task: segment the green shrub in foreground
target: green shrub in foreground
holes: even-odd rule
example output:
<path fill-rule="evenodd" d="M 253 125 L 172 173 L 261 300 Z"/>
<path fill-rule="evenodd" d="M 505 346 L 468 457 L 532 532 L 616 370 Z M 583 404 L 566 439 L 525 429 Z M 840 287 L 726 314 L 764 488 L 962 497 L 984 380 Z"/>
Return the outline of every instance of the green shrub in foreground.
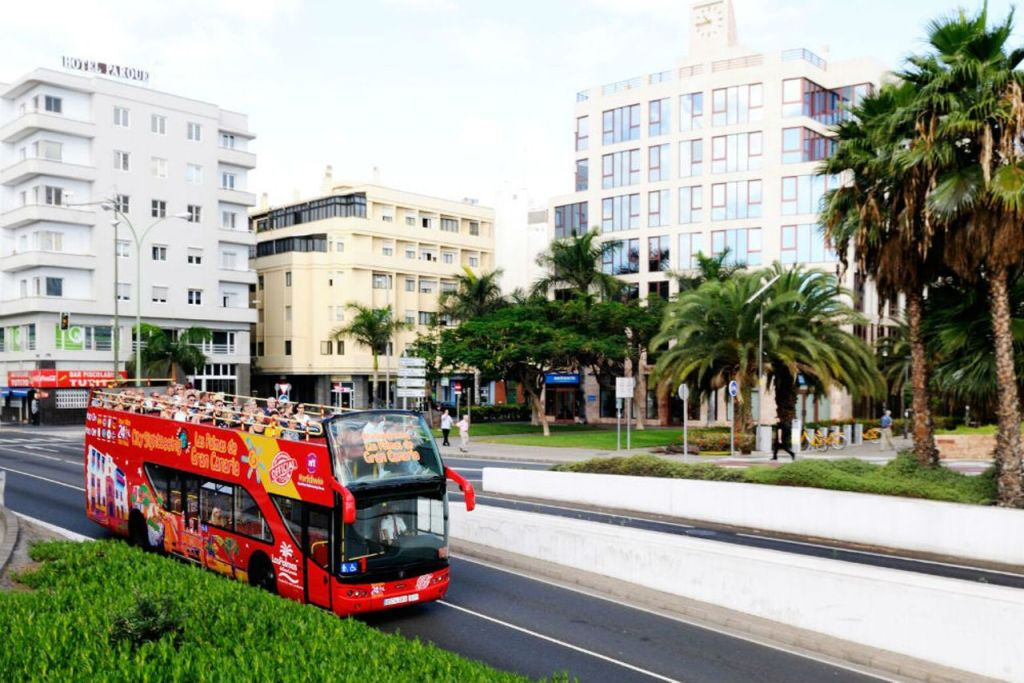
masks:
<path fill-rule="evenodd" d="M 52 680 L 301 681 L 522 681 L 520 677 L 499 671 L 427 644 L 378 631 L 356 620 L 340 618 L 319 608 L 295 603 L 174 560 L 146 554 L 117 541 L 44 543 L 34 547 L 30 554 L 42 567 L 17 577 L 35 591 L 0 593 L 0 625 L 5 637 L 0 652 L 0 678 L 13 681 Z"/>
<path fill-rule="evenodd" d="M 802 460 L 777 467 L 749 467 L 745 469 L 728 469 L 712 464 L 683 464 L 649 455 L 626 457 L 597 458 L 581 462 L 557 465 L 551 469 L 559 471 L 582 472 L 723 481 L 731 481 L 817 488 L 987 505 L 994 502 L 996 494 L 994 468 L 979 476 L 969 476 L 941 467 L 934 468 L 921 466 L 907 453 L 903 453 L 882 467 L 856 459 L 832 460 Z"/>

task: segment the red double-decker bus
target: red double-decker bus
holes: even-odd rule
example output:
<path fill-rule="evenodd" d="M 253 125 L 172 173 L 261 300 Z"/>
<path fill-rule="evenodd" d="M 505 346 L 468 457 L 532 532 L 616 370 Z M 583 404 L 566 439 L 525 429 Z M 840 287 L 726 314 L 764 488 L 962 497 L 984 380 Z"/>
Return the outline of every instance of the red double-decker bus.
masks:
<path fill-rule="evenodd" d="M 474 490 L 465 479 L 444 465 L 427 423 L 419 413 L 393 410 L 353 411 L 290 424 L 285 438 L 270 428 L 259 434 L 226 411 L 209 423 L 195 410 L 180 409 L 177 422 L 145 393 L 126 396 L 115 390 L 94 390 L 86 418 L 85 463 L 87 517 L 146 549 L 164 552 L 295 600 L 313 603 L 342 615 L 383 609 L 442 598 L 449 586 L 447 478 L 456 482 L 464 493 L 467 510 L 474 508 Z"/>

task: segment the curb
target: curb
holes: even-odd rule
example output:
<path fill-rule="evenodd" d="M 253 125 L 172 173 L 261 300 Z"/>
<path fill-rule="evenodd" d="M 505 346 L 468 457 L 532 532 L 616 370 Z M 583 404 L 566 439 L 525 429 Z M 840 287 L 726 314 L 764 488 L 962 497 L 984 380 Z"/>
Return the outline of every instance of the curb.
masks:
<path fill-rule="evenodd" d="M 6 508 L 0 507 L 0 522 L 4 527 L 4 531 L 0 545 L 0 573 L 4 570 L 10 559 L 13 553 L 14 548 L 17 543 L 20 529 L 18 517 L 13 512 Z"/>

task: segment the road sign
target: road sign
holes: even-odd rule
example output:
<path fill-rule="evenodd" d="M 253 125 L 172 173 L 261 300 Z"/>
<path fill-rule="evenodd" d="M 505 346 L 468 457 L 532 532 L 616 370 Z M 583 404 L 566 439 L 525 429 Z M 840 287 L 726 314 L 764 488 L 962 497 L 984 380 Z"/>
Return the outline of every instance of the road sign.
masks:
<path fill-rule="evenodd" d="M 462 391 L 462 386 L 461 382 L 456 381 L 455 383 L 454 381 L 453 388 L 455 393 L 461 393 Z"/>
<path fill-rule="evenodd" d="M 417 389 L 409 388 L 398 388 L 396 391 L 397 398 L 425 398 L 425 390 L 421 388 Z"/>
<path fill-rule="evenodd" d="M 426 375 L 426 368 L 408 367 L 402 367 L 398 369 L 397 377 L 413 377 L 424 378 Z"/>
<path fill-rule="evenodd" d="M 631 377 L 616 377 L 616 398 L 621 399 L 631 399 L 633 395 L 635 383 L 635 378 Z"/>
<path fill-rule="evenodd" d="M 416 378 L 402 377 L 400 376 L 397 380 L 397 386 L 400 388 L 420 388 L 424 387 L 426 382 L 424 378 Z"/>
<path fill-rule="evenodd" d="M 734 380 L 731 380 L 728 386 L 728 392 L 731 397 L 735 397 L 738 395 L 739 387 L 738 382 Z"/>
<path fill-rule="evenodd" d="M 689 396 L 689 390 L 688 385 L 684 383 L 679 385 L 678 392 L 678 396 L 680 400 L 687 401 Z"/>
<path fill-rule="evenodd" d="M 399 367 L 402 368 L 411 367 L 422 368 L 426 367 L 426 359 L 418 357 L 413 357 L 403 356 L 398 359 Z"/>

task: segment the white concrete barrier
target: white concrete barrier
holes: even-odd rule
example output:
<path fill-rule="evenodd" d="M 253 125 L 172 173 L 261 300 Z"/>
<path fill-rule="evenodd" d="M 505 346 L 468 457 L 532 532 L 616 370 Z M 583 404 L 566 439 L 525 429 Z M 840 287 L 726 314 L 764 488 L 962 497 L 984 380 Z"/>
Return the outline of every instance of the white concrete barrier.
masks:
<path fill-rule="evenodd" d="M 480 506 L 469 514 L 461 506 L 451 506 L 451 537 L 717 605 L 800 628 L 999 679 L 1024 681 L 1024 648 L 1020 648 L 1024 618 L 1024 591 L 1014 589 L 753 548 L 579 520 Z"/>
<path fill-rule="evenodd" d="M 1024 566 L 1024 511 L 983 506 L 817 489 L 740 483 L 494 468 L 483 468 L 483 488 L 485 492 L 588 504 L 750 528 Z"/>

